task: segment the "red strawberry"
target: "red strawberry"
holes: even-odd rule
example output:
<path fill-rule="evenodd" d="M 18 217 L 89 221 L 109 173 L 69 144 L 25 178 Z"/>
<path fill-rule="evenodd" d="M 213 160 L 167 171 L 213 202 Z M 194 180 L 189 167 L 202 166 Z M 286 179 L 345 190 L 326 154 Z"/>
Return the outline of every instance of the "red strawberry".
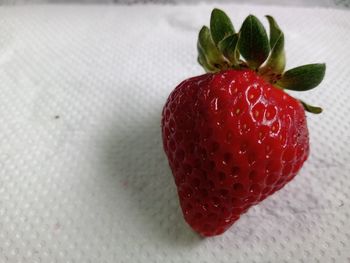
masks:
<path fill-rule="evenodd" d="M 288 95 L 283 89 L 306 90 L 313 88 L 319 84 L 323 78 L 325 70 L 325 64 L 312 64 L 296 68 L 283 73 L 285 63 L 283 34 L 272 17 L 268 17 L 270 28 L 270 42 L 262 25 L 256 17 L 250 16 L 245 20 L 239 33 L 235 33 L 230 20 L 222 11 L 214 8 L 211 18 L 211 28 L 203 27 L 198 39 L 199 62 L 209 73 L 183 81 L 170 95 L 163 110 L 162 131 L 164 148 L 177 185 L 180 202 L 185 219 L 194 230 L 204 236 L 220 235 L 229 227 L 251 206 L 258 203 L 281 188 L 297 174 L 309 154 L 309 143 L 308 132 L 304 109 L 314 113 L 321 113 L 321 108 L 311 106 Z M 240 54 L 245 60 L 240 59 Z"/>

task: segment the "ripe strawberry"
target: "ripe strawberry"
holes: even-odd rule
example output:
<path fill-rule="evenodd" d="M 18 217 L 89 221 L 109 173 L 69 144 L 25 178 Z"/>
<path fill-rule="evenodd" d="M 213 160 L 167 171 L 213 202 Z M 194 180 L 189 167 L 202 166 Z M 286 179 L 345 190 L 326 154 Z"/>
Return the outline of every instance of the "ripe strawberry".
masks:
<path fill-rule="evenodd" d="M 235 33 L 231 22 L 224 12 L 215 8 L 212 13 L 210 29 L 204 26 L 199 34 L 198 45 L 199 56 L 198 60 L 208 73 L 182 82 L 170 95 L 164 107 L 162 117 L 162 132 L 164 148 L 177 185 L 180 202 L 185 219 L 194 230 L 204 236 L 220 235 L 229 227 L 251 206 L 258 203 L 281 188 L 296 175 L 309 155 L 309 138 L 304 109 L 314 113 L 320 113 L 321 109 L 307 104 L 288 95 L 283 89 L 306 90 L 316 87 L 323 79 L 325 71 L 325 64 L 312 64 L 292 69 L 283 73 L 285 64 L 284 45 L 284 35 L 272 17 L 268 16 L 270 28 L 270 41 L 263 26 L 257 18 L 251 15 L 245 20 L 239 33 Z"/>

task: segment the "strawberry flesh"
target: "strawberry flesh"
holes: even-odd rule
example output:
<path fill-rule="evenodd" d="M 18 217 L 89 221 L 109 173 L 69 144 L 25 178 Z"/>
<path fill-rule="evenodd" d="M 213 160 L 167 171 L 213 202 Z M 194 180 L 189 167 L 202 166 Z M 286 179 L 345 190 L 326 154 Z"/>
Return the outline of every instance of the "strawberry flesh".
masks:
<path fill-rule="evenodd" d="M 228 228 L 250 207 L 258 203 L 281 188 L 295 176 L 309 155 L 309 139 L 304 109 L 300 102 L 261 78 L 251 69 L 246 70 L 228 70 L 213 74 L 209 73 L 186 80 L 176 87 L 167 100 L 162 113 L 162 130 L 163 144 L 177 187 L 181 207 L 186 221 L 194 230 L 204 236 L 211 236 L 221 234 Z"/>

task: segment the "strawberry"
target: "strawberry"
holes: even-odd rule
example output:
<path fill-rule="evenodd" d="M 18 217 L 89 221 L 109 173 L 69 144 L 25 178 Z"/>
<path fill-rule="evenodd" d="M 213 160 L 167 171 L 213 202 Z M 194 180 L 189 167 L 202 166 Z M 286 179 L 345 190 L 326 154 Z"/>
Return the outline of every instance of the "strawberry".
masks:
<path fill-rule="evenodd" d="M 269 39 L 262 24 L 256 17 L 251 15 L 246 18 L 239 32 L 236 33 L 230 20 L 222 10 L 214 9 L 211 15 L 210 28 L 204 26 L 199 33 L 198 42 L 198 61 L 208 73 L 188 79 L 179 84 L 170 95 L 163 109 L 161 125 L 164 149 L 176 183 L 181 207 L 186 221 L 194 230 L 203 236 L 211 236 L 223 233 L 248 209 L 280 189 L 296 175 L 309 155 L 309 138 L 305 112 L 320 113 L 322 108 L 313 106 L 292 97 L 286 93 L 285 89 L 301 91 L 316 87 L 323 79 L 325 72 L 325 64 L 310 64 L 285 71 L 284 34 L 271 16 L 267 16 L 270 28 Z"/>

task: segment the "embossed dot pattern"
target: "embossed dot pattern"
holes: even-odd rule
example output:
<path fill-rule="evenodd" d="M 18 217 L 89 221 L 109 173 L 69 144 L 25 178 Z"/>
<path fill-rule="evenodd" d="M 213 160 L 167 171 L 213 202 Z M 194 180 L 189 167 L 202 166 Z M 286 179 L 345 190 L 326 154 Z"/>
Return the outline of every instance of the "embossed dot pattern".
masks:
<path fill-rule="evenodd" d="M 0 8 L 0 263 L 39 262 L 228 262 L 349 262 L 350 258 L 350 144 L 349 95 L 350 77 L 348 49 L 350 45 L 349 32 L 350 17 L 347 11 L 327 9 L 282 8 L 244 5 L 217 5 L 228 12 L 237 28 L 249 12 L 262 19 L 265 14 L 273 14 L 285 32 L 288 68 L 303 64 L 323 61 L 327 63 L 327 76 L 320 87 L 305 94 L 294 94 L 306 101 L 324 107 L 324 113 L 318 116 L 307 115 L 310 134 L 310 157 L 297 177 L 285 187 L 242 216 L 224 235 L 202 240 L 188 227 L 183 218 L 172 176 L 163 150 L 160 127 L 161 110 L 171 90 L 184 79 L 201 74 L 202 70 L 196 63 L 195 44 L 199 27 L 208 21 L 212 6 L 202 4 L 198 6 L 135 6 L 131 7 L 77 6 L 46 6 Z M 225 152 L 222 160 L 231 162 L 230 152 Z M 185 173 L 193 173 L 194 167 L 184 166 Z M 275 109 L 265 109 L 273 119 Z M 225 138 L 229 141 L 234 137 L 228 131 Z M 220 151 L 214 141 L 211 150 Z M 251 191 L 258 191 L 258 185 L 251 185 Z M 260 175 L 253 172 L 248 175 L 253 178 Z M 226 195 L 226 191 L 220 191 L 217 197 Z M 232 167 L 233 172 L 239 172 L 240 167 Z M 181 149 L 175 149 L 176 154 L 182 155 Z M 225 172 L 218 178 L 227 179 Z M 198 181 L 194 178 L 190 183 L 196 185 Z M 220 108 L 220 101 L 212 106 Z M 256 118 L 261 116 L 258 108 Z M 208 136 L 214 131 L 206 130 Z M 283 157 L 289 159 L 290 152 Z"/>

